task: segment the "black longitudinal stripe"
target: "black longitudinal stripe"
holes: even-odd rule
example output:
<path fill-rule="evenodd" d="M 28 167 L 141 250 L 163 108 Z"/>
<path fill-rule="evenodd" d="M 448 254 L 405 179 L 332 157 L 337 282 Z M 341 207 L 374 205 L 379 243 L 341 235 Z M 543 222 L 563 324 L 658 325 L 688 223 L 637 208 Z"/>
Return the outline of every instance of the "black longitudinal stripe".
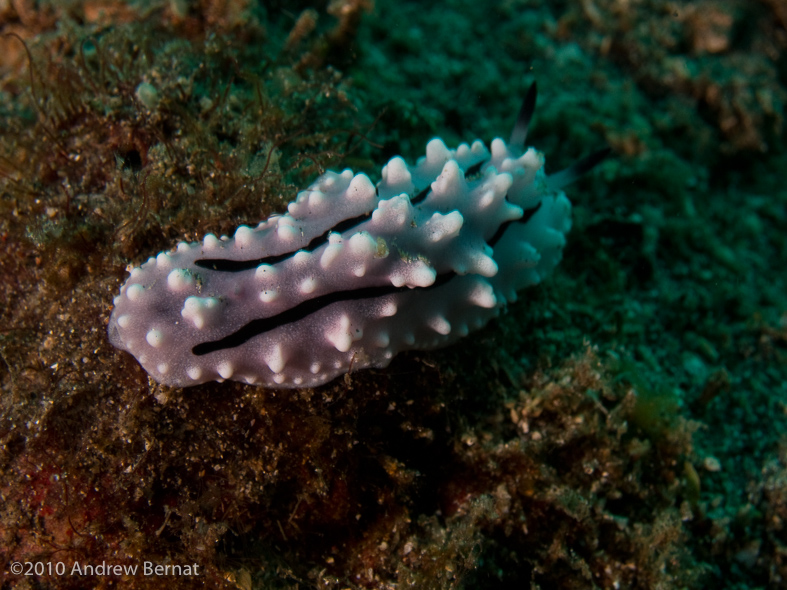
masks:
<path fill-rule="evenodd" d="M 371 218 L 373 211 L 361 215 L 343 220 L 313 239 L 304 247 L 293 251 L 271 256 L 250 260 L 210 259 L 200 259 L 193 262 L 196 266 L 213 270 L 225 272 L 238 272 L 255 269 L 262 264 L 273 265 L 291 257 L 298 251 L 304 251 L 311 252 L 326 243 L 331 232 L 341 233 Z"/>
<path fill-rule="evenodd" d="M 396 287 L 391 285 L 361 288 L 353 290 L 339 291 L 323 295 L 303 302 L 272 317 L 253 320 L 248 323 L 235 332 L 219 340 L 201 343 L 192 348 L 192 353 L 197 356 L 208 354 L 216 351 L 234 348 L 243 344 L 259 335 L 279 327 L 302 320 L 308 316 L 321 310 L 327 306 L 337 302 L 352 301 L 379 297 L 408 291 L 427 290 L 433 289 L 443 285 L 455 277 L 456 273 L 450 272 L 438 276 L 431 286 L 410 288 L 406 286 Z"/>
<path fill-rule="evenodd" d="M 423 201 L 431 191 L 431 184 L 425 187 L 418 193 L 413 197 L 411 199 L 411 204 L 416 205 Z"/>
<path fill-rule="evenodd" d="M 529 209 L 525 210 L 522 217 L 516 220 L 510 220 L 501 224 L 493 236 L 487 242 L 490 247 L 494 247 L 495 245 L 503 235 L 511 223 L 527 223 L 540 208 L 542 203 L 541 201 L 536 205 Z"/>
<path fill-rule="evenodd" d="M 482 167 L 488 160 L 483 160 L 469 167 L 464 173 L 464 178 L 470 178 L 478 174 Z"/>
<path fill-rule="evenodd" d="M 240 272 L 255 269 L 262 264 L 272 265 L 283 261 L 291 257 L 298 251 L 304 251 L 311 252 L 328 242 L 329 234 L 333 232 L 342 233 L 370 219 L 374 210 L 367 213 L 341 221 L 320 235 L 314 238 L 304 247 L 293 251 L 251 260 L 207 259 L 196 260 L 194 264 L 199 267 L 222 272 Z M 423 201 L 431 190 L 431 186 L 427 186 L 411 199 L 411 204 L 416 205 Z"/>
<path fill-rule="evenodd" d="M 195 260 L 194 264 L 199 267 L 222 272 L 240 272 L 255 269 L 262 264 L 274 265 L 291 257 L 298 251 L 312 252 L 327 242 L 330 232 L 342 233 L 370 219 L 374 211 L 341 221 L 320 235 L 315 237 L 304 247 L 280 254 L 249 260 L 214 259 L 208 258 Z M 431 193 L 431 184 L 425 187 L 409 200 L 413 206 L 420 204 Z M 470 167 L 465 173 L 466 178 L 477 173 L 486 161 L 482 161 Z"/>

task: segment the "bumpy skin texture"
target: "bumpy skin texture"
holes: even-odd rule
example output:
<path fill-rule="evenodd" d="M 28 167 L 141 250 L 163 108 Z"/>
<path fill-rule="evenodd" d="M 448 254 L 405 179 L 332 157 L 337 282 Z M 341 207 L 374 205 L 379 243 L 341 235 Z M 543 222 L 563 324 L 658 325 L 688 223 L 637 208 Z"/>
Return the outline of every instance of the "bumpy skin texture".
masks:
<path fill-rule="evenodd" d="M 273 387 L 319 386 L 348 371 L 369 367 L 385 367 L 399 351 L 442 347 L 485 325 L 524 287 L 538 283 L 559 261 L 570 224 L 571 204 L 560 190 L 551 190 L 543 171 L 543 155 L 531 148 L 519 155 L 497 138 L 489 150 L 479 141 L 450 151 L 439 138 L 428 143 L 425 156 L 412 167 L 396 156 L 382 169 L 382 179 L 375 187 L 364 174 L 326 172 L 290 204 L 286 214 L 269 218 L 253 229 L 242 225 L 231 238 L 207 235 L 201 243 L 183 243 L 133 269 L 115 302 L 108 329 L 112 344 L 133 354 L 149 374 L 162 384 L 185 387 L 213 380 L 231 379 Z"/>

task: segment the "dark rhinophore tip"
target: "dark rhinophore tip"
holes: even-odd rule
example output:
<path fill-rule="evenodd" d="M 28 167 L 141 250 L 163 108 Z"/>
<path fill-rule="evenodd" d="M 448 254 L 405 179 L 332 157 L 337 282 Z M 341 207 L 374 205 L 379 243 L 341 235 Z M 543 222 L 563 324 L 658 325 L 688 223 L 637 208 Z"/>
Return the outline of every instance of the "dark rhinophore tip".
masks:
<path fill-rule="evenodd" d="M 509 146 L 523 152 L 528 132 L 529 124 L 535 109 L 537 96 L 537 90 L 536 83 L 533 82 L 528 91 L 521 106 L 513 129 L 509 141 Z"/>
<path fill-rule="evenodd" d="M 551 189 L 556 190 L 566 186 L 591 170 L 605 159 L 611 154 L 611 148 L 607 147 L 594 152 L 579 160 L 567 168 L 548 177 L 548 184 Z"/>

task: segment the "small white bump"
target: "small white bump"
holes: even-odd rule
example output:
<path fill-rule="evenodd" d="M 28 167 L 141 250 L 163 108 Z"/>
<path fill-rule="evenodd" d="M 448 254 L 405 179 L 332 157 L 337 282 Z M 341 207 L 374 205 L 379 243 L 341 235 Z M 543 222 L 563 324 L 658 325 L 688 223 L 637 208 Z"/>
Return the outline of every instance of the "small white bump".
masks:
<path fill-rule="evenodd" d="M 291 215 L 295 216 L 295 213 L 292 212 L 291 209 L 297 209 L 297 205 L 302 204 L 306 202 L 308 198 L 308 189 L 297 192 L 295 200 L 289 203 L 287 207 L 288 211 Z"/>
<path fill-rule="evenodd" d="M 364 203 L 371 201 L 375 196 L 375 188 L 366 174 L 360 173 L 353 178 L 345 193 L 345 198 L 350 201 Z"/>
<path fill-rule="evenodd" d="M 295 228 L 290 225 L 286 225 L 279 222 L 277 229 L 277 235 L 280 240 L 284 242 L 289 242 L 293 241 L 297 237 L 298 233 Z"/>
<path fill-rule="evenodd" d="M 255 275 L 255 279 L 261 280 L 264 279 L 269 279 L 276 276 L 279 271 L 274 266 L 266 264 L 261 264 L 256 268 Z"/>
<path fill-rule="evenodd" d="M 359 328 L 353 329 L 351 326 L 351 321 L 348 315 L 343 314 L 336 325 L 325 332 L 326 339 L 340 352 L 347 352 L 350 348 L 353 341 L 362 337 L 362 330 Z"/>
<path fill-rule="evenodd" d="M 249 226 L 241 225 L 236 231 L 234 237 L 236 244 L 241 248 L 247 248 L 254 244 L 254 234 L 253 230 Z"/>
<path fill-rule="evenodd" d="M 387 332 L 381 332 L 375 337 L 374 343 L 377 347 L 382 348 L 386 348 L 390 343 L 390 338 Z"/>
<path fill-rule="evenodd" d="M 427 287 L 433 284 L 436 278 L 436 273 L 435 269 L 420 260 L 409 269 L 407 284 L 412 287 Z"/>
<path fill-rule="evenodd" d="M 560 248 L 564 247 L 566 242 L 565 237 L 562 233 L 551 228 L 544 228 L 540 242 L 536 247 L 540 247 L 542 250 L 559 247 Z"/>
<path fill-rule="evenodd" d="M 142 276 L 146 273 L 139 267 L 136 267 L 131 270 L 129 280 L 141 280 Z"/>
<path fill-rule="evenodd" d="M 161 363 L 157 365 L 157 369 L 160 374 L 164 375 L 168 373 L 169 371 L 169 365 L 166 363 Z"/>
<path fill-rule="evenodd" d="M 376 209 L 372 212 L 372 218 L 373 222 L 396 228 L 404 225 L 412 215 L 409 197 L 405 194 L 400 194 L 389 199 L 381 201 Z"/>
<path fill-rule="evenodd" d="M 285 366 L 286 360 L 283 353 L 281 345 L 277 344 L 267 353 L 263 355 L 263 359 L 273 373 L 281 373 Z"/>
<path fill-rule="evenodd" d="M 430 327 L 438 333 L 444 336 L 450 334 L 451 330 L 451 326 L 449 322 L 442 316 L 438 315 L 431 318 L 427 323 Z"/>
<path fill-rule="evenodd" d="M 381 175 L 385 183 L 396 187 L 411 186 L 411 175 L 405 162 L 401 157 L 398 156 L 391 159 L 385 167 L 384 165 Z"/>
<path fill-rule="evenodd" d="M 172 264 L 172 259 L 170 255 L 165 252 L 157 254 L 156 261 L 157 267 L 164 269 L 170 268 Z"/>
<path fill-rule="evenodd" d="M 390 299 L 383 304 L 380 309 L 380 317 L 392 317 L 397 313 L 398 309 L 396 304 L 394 300 Z"/>
<path fill-rule="evenodd" d="M 333 188 L 336 184 L 338 175 L 334 172 L 328 171 L 327 173 L 317 180 L 318 185 L 325 190 L 329 190 Z"/>
<path fill-rule="evenodd" d="M 174 292 L 183 292 L 194 284 L 194 280 L 192 272 L 188 269 L 175 269 L 168 274 L 167 279 L 167 284 L 169 289 Z"/>
<path fill-rule="evenodd" d="M 541 254 L 528 242 L 518 242 L 512 250 L 511 257 L 514 262 L 514 267 L 518 269 L 528 268 L 532 268 L 536 267 L 541 258 Z"/>
<path fill-rule="evenodd" d="M 180 242 L 177 246 L 177 251 L 180 253 L 184 253 L 189 251 L 190 247 L 188 243 L 184 242 Z"/>
<path fill-rule="evenodd" d="M 477 201 L 477 205 L 478 209 L 484 209 L 488 207 L 494 203 L 495 199 L 495 192 L 491 190 L 487 190 Z"/>
<path fill-rule="evenodd" d="M 203 246 L 204 250 L 208 250 L 209 251 L 217 249 L 221 246 L 221 243 L 217 237 L 214 234 L 210 233 L 204 237 L 203 242 Z"/>
<path fill-rule="evenodd" d="M 519 160 L 519 163 L 524 167 L 529 168 L 540 169 L 544 165 L 545 159 L 544 154 L 532 147 L 529 147 Z"/>
<path fill-rule="evenodd" d="M 308 277 L 301 282 L 299 287 L 301 294 L 311 294 L 316 290 L 317 286 L 317 281 L 312 277 Z"/>
<path fill-rule="evenodd" d="M 342 243 L 328 243 L 320 258 L 320 266 L 326 271 L 336 259 L 342 251 L 344 247 Z"/>
<path fill-rule="evenodd" d="M 472 256 L 471 255 L 470 264 L 471 271 L 476 274 L 479 274 L 485 277 L 492 277 L 496 275 L 498 271 L 498 266 L 494 259 L 487 255 L 479 252 Z"/>
<path fill-rule="evenodd" d="M 260 301 L 264 303 L 270 303 L 274 301 L 278 298 L 278 291 L 275 289 L 267 289 L 260 292 L 259 297 Z"/>
<path fill-rule="evenodd" d="M 278 373 L 280 374 L 275 374 L 273 377 L 273 381 L 278 384 L 280 384 L 284 383 L 286 378 L 284 374 Z"/>
<path fill-rule="evenodd" d="M 319 362 L 315 362 L 311 364 L 310 368 L 310 372 L 315 375 L 319 373 L 321 369 L 321 365 Z"/>
<path fill-rule="evenodd" d="M 501 199 L 503 198 L 513 184 L 513 178 L 511 174 L 507 172 L 496 175 L 492 182 L 493 190 L 498 194 Z"/>
<path fill-rule="evenodd" d="M 155 348 L 159 348 L 164 342 L 164 335 L 160 330 L 156 329 L 150 329 L 146 335 L 146 339 L 149 345 Z"/>
<path fill-rule="evenodd" d="M 308 196 L 308 201 L 309 206 L 314 207 L 318 207 L 324 203 L 326 199 L 324 193 L 318 190 L 316 191 L 311 191 Z"/>
<path fill-rule="evenodd" d="M 426 150 L 426 161 L 432 164 L 441 164 L 451 157 L 448 148 L 442 140 L 438 138 L 434 138 L 427 143 Z"/>
<path fill-rule="evenodd" d="M 232 363 L 228 361 L 223 361 L 217 365 L 216 369 L 219 374 L 223 379 L 227 379 L 231 378 L 234 372 L 234 367 Z"/>
<path fill-rule="evenodd" d="M 126 295 L 129 300 L 135 302 L 140 300 L 144 292 L 144 288 L 139 284 L 131 284 L 126 290 Z"/>
<path fill-rule="evenodd" d="M 445 215 L 435 212 L 426 225 L 426 229 L 430 232 L 429 237 L 432 242 L 436 242 L 456 236 L 459 232 L 464 222 L 462 214 L 458 211 L 453 211 Z"/>
<path fill-rule="evenodd" d="M 122 316 L 118 317 L 117 324 L 122 328 L 127 328 L 130 324 L 130 316 L 128 315 L 120 315 Z"/>
<path fill-rule="evenodd" d="M 348 245 L 352 253 L 360 256 L 370 256 L 377 252 L 377 242 L 369 233 L 364 230 L 353 235 L 348 242 Z"/>
<path fill-rule="evenodd" d="M 509 154 L 508 149 L 504 141 L 499 138 L 494 138 L 490 145 L 492 160 L 501 161 L 508 157 Z"/>
<path fill-rule="evenodd" d="M 192 323 L 197 329 L 201 329 L 216 319 L 220 302 L 218 298 L 212 297 L 204 298 L 193 296 L 187 298 L 181 311 L 181 316 Z"/>
<path fill-rule="evenodd" d="M 350 348 L 352 344 L 352 339 L 350 335 L 346 334 L 338 334 L 334 335 L 330 334 L 326 334 L 327 339 L 331 342 L 338 351 L 343 352 L 347 352 Z"/>
<path fill-rule="evenodd" d="M 446 161 L 440 174 L 432 184 L 432 190 L 433 198 L 438 198 L 440 202 L 446 204 L 455 202 L 457 195 L 464 196 L 466 182 L 462 173 L 456 161 L 450 159 Z"/>
<path fill-rule="evenodd" d="M 485 281 L 479 281 L 473 288 L 468 297 L 470 302 L 480 307 L 489 309 L 493 308 L 497 304 L 497 300 L 495 296 L 494 291 L 491 285 Z"/>
<path fill-rule="evenodd" d="M 202 369 L 197 366 L 192 366 L 187 368 L 186 372 L 189 377 L 193 380 L 199 380 L 202 375 Z"/>
<path fill-rule="evenodd" d="M 293 263 L 300 265 L 304 265 L 308 263 L 312 255 L 310 252 L 302 251 L 304 250 L 300 250 L 294 254 L 292 258 Z"/>

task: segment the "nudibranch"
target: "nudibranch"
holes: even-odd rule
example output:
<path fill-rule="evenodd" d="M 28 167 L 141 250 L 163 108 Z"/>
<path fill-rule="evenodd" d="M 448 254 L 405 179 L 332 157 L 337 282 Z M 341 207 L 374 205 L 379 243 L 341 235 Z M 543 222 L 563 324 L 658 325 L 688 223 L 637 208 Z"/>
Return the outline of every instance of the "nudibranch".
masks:
<path fill-rule="evenodd" d="M 113 345 L 131 353 L 158 383 L 180 387 L 230 379 L 277 388 L 317 386 L 353 369 L 385 367 L 398 352 L 413 349 L 430 349 L 447 345 L 490 322 L 525 287 L 538 283 L 559 263 L 571 221 L 571 205 L 561 188 L 603 160 L 606 150 L 595 153 L 557 174 L 545 175 L 543 154 L 524 145 L 536 100 L 535 83 L 527 93 L 508 143 L 497 137 L 488 148 L 479 140 L 450 149 L 439 138 L 429 141 L 425 155 L 412 166 L 396 156 L 384 166 L 376 186 L 365 174 L 326 172 L 289 204 L 285 214 L 272 216 L 255 227 L 239 226 L 233 237 L 208 235 L 199 243 L 182 243 L 134 268 L 115 300 L 107 331 Z"/>

